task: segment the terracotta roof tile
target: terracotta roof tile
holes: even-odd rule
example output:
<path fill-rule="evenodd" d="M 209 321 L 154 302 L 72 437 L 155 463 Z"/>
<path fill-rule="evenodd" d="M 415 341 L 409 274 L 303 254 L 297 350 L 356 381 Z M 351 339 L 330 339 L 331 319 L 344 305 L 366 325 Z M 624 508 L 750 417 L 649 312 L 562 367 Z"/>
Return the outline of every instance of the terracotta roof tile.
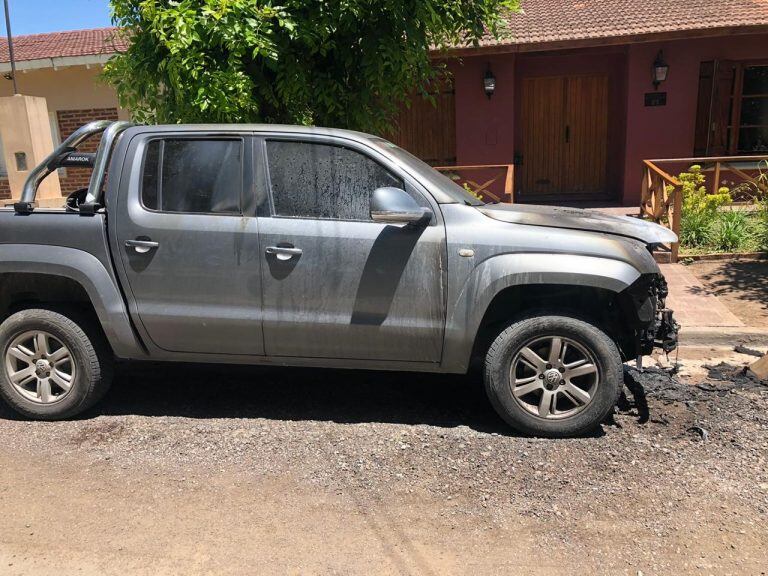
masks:
<path fill-rule="evenodd" d="M 58 57 L 70 57 L 111 54 L 125 49 L 126 45 L 124 40 L 116 33 L 116 28 L 106 28 L 28 35 L 14 36 L 14 50 L 16 62 Z M 9 62 L 7 39 L 3 36 L 0 40 L 0 62 Z"/>
<path fill-rule="evenodd" d="M 488 38 L 482 45 L 500 45 L 531 44 L 656 34 L 685 31 L 705 31 L 709 29 L 768 25 L 768 0 L 529 0 L 522 0 L 522 13 L 510 15 L 507 19 L 507 27 L 510 37 L 497 40 Z"/>

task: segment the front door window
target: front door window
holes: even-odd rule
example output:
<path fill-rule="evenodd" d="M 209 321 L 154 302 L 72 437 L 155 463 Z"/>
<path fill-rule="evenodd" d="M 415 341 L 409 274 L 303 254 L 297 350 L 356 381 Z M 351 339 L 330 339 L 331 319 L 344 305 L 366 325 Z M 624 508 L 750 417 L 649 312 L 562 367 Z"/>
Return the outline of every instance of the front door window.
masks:
<path fill-rule="evenodd" d="M 276 216 L 368 221 L 370 198 L 375 189 L 389 186 L 404 189 L 403 181 L 372 159 L 348 148 L 332 145 L 295 141 L 267 141 L 270 182 Z"/>

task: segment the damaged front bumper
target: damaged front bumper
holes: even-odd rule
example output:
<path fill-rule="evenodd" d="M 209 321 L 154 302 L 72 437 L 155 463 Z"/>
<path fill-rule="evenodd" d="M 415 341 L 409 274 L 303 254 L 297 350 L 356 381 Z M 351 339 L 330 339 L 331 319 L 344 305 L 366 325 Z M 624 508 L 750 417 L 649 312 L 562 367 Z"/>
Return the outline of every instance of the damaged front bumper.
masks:
<path fill-rule="evenodd" d="M 642 351 L 643 354 L 648 354 L 652 352 L 654 348 L 660 348 L 668 354 L 677 347 L 678 332 L 680 331 L 680 325 L 674 319 L 672 310 L 668 308 L 660 308 L 656 320 L 652 328 L 649 328 L 643 336 L 646 341 Z"/>
<path fill-rule="evenodd" d="M 665 307 L 668 293 L 667 283 L 661 274 L 645 274 L 625 291 L 626 298 L 623 304 L 631 309 L 626 311 L 635 323 L 635 356 L 649 355 L 654 349 L 660 349 L 667 354 L 677 348 L 678 342 L 679 324 L 675 321 L 673 311 Z"/>
<path fill-rule="evenodd" d="M 678 336 L 680 325 L 673 319 L 673 311 L 667 308 L 663 308 L 659 310 L 658 318 L 653 333 L 653 342 L 651 346 L 651 350 L 654 348 L 661 348 L 666 354 L 676 349 L 678 345 Z"/>
<path fill-rule="evenodd" d="M 650 354 L 656 347 L 668 353 L 676 349 L 678 344 L 678 334 L 680 326 L 675 320 L 671 309 L 666 308 L 666 300 L 668 293 L 667 283 L 663 276 L 657 274 L 651 283 L 649 292 L 654 312 L 653 320 L 646 329 L 640 332 L 641 345 L 640 350 L 641 354 Z"/>

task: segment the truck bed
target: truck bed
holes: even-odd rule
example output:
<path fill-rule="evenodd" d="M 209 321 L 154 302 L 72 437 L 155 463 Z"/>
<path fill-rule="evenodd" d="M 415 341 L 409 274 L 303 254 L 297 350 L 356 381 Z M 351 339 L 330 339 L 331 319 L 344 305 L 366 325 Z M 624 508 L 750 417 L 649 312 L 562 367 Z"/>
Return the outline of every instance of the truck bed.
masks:
<path fill-rule="evenodd" d="M 32 214 L 24 215 L 16 214 L 12 207 L 1 207 L 0 212 L 0 245 L 15 244 L 54 245 L 82 250 L 93 255 L 113 274 L 113 268 L 109 254 L 106 230 L 106 214 L 102 212 L 86 216 L 67 211 L 63 208 L 38 208 Z"/>

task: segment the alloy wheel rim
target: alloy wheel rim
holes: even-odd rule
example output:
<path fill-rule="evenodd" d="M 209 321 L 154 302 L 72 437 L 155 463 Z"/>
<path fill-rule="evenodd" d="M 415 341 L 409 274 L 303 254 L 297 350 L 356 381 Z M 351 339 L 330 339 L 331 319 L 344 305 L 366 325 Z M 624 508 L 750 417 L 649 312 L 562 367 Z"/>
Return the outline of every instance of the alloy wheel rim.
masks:
<path fill-rule="evenodd" d="M 14 338 L 6 349 L 5 356 L 5 367 L 6 375 L 14 390 L 27 400 L 40 404 L 51 404 L 60 401 L 70 393 L 75 380 L 75 366 L 71 352 L 59 339 L 47 332 L 40 330 L 26 331 Z"/>
<path fill-rule="evenodd" d="M 525 410 L 536 417 L 548 420 L 558 420 L 572 417 L 581 412 L 593 402 L 600 380 L 600 371 L 594 355 L 586 346 L 572 339 L 561 336 L 546 336 L 533 339 L 522 345 L 513 358 L 510 368 L 510 385 L 514 399 Z"/>

